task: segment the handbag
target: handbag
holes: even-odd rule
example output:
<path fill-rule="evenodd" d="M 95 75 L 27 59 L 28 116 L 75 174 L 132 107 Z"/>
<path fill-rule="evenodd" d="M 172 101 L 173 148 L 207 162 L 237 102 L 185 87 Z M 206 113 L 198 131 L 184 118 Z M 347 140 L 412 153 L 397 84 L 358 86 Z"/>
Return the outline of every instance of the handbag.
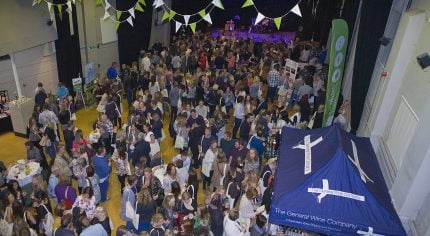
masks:
<path fill-rule="evenodd" d="M 177 136 L 176 134 L 175 143 L 174 147 L 177 149 L 183 149 L 185 144 L 185 140 L 184 137 L 183 137 L 179 135 L 180 131 L 180 129 Z"/>
<path fill-rule="evenodd" d="M 134 213 L 132 219 L 133 227 L 134 225 L 135 229 L 138 229 L 139 227 L 139 221 L 140 215 L 136 213 L 137 209 L 137 202 L 138 202 L 136 199 Z"/>
<path fill-rule="evenodd" d="M 11 236 L 13 232 L 13 223 L 11 223 L 7 222 L 6 218 L 7 212 L 10 208 L 6 208 L 5 213 L 4 211 L 4 216 L 1 220 L 0 218 L 0 235 Z"/>
<path fill-rule="evenodd" d="M 134 215 L 135 215 L 135 211 L 132 205 L 131 206 L 130 198 L 129 200 L 130 196 L 129 194 L 126 204 L 126 217 L 129 219 L 133 219 Z M 130 189 L 129 191 L 131 191 Z"/>
<path fill-rule="evenodd" d="M 43 135 L 40 141 L 39 140 L 39 145 L 43 147 L 45 147 L 47 142 L 48 136 L 44 135 L 44 137 Z"/>
<path fill-rule="evenodd" d="M 53 229 L 54 219 L 52 214 L 47 208 L 45 205 L 42 205 L 45 209 L 47 212 L 44 219 L 40 222 L 41 226 L 40 228 L 45 232 L 45 235 L 49 236 L 53 236 Z"/>
<path fill-rule="evenodd" d="M 266 171 L 262 176 L 260 179 L 258 185 L 259 183 L 259 187 L 262 194 L 264 194 L 264 193 L 267 188 L 267 187 L 264 186 L 264 178 L 267 173 L 271 174 L 269 173 L 271 173 L 270 171 Z"/>
<path fill-rule="evenodd" d="M 64 207 L 64 209 L 69 210 L 72 208 L 73 202 L 72 204 L 71 200 L 69 200 L 67 196 L 68 194 L 68 192 L 69 186 L 67 186 L 65 194 L 65 198 L 61 200 L 61 201 L 60 205 L 61 203 Z"/>
<path fill-rule="evenodd" d="M 310 129 L 312 129 L 314 124 L 315 119 L 317 112 L 315 112 L 308 124 L 307 127 Z"/>

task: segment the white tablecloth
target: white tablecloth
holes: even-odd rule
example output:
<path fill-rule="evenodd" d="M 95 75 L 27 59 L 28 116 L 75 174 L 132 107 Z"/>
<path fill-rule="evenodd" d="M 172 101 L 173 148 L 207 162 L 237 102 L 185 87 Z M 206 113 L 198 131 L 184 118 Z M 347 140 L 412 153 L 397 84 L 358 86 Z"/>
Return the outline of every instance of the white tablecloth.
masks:
<path fill-rule="evenodd" d="M 20 186 L 24 186 L 31 183 L 32 181 L 33 176 L 37 174 L 40 174 L 41 172 L 40 164 L 36 162 L 30 162 L 26 164 L 26 165 L 30 167 L 31 171 L 28 175 L 24 172 L 26 171 L 19 172 L 18 164 L 13 165 L 15 166 L 10 167 L 7 177 L 7 181 L 13 180 L 17 180 Z"/>

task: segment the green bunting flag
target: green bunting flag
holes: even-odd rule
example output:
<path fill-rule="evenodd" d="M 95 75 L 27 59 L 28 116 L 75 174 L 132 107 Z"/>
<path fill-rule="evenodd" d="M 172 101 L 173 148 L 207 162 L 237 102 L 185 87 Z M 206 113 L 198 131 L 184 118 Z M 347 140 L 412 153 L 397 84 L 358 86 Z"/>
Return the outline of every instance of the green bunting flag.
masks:
<path fill-rule="evenodd" d="M 169 19 L 169 12 L 168 11 L 164 11 L 162 18 L 162 21 L 166 21 L 164 20 Z"/>
<path fill-rule="evenodd" d="M 57 6 L 59 14 L 59 17 L 61 21 L 62 19 L 62 5 L 60 4 L 58 5 Z"/>
<path fill-rule="evenodd" d="M 206 14 L 206 13 L 205 9 L 202 10 L 197 13 L 203 18 Z"/>
<path fill-rule="evenodd" d="M 244 8 L 254 5 L 253 1 L 251 0 L 246 0 L 244 4 L 243 3 L 242 8 Z"/>
<path fill-rule="evenodd" d="M 138 2 L 145 6 L 146 6 L 146 4 L 145 0 L 138 0 Z"/>
<path fill-rule="evenodd" d="M 282 21 L 282 17 L 278 17 L 273 19 L 276 26 L 278 30 L 280 29 L 281 21 Z"/>
<path fill-rule="evenodd" d="M 142 12 L 144 12 L 143 8 L 142 7 L 138 1 L 135 6 L 135 10 Z"/>
<path fill-rule="evenodd" d="M 196 28 L 196 23 L 195 22 L 190 24 L 189 25 L 194 35 Z"/>
<path fill-rule="evenodd" d="M 43 0 L 38 0 L 38 4 L 40 4 L 42 1 Z"/>
<path fill-rule="evenodd" d="M 121 22 L 117 21 L 116 24 L 116 29 L 117 31 Z"/>
<path fill-rule="evenodd" d="M 172 10 L 170 10 L 169 15 L 169 21 L 171 21 L 176 14 L 176 12 Z"/>
<path fill-rule="evenodd" d="M 96 0 L 96 6 L 102 6 L 102 0 Z"/>
<path fill-rule="evenodd" d="M 117 21 L 120 21 L 120 16 L 121 18 L 122 12 L 121 11 L 116 11 Z"/>

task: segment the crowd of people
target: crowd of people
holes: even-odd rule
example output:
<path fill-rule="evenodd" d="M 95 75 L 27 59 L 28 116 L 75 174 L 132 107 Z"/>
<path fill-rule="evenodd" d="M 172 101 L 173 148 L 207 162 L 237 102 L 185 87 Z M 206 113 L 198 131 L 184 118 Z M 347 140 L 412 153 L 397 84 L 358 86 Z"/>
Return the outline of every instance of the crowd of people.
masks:
<path fill-rule="evenodd" d="M 277 155 L 276 151 L 282 127 L 321 128 L 325 97 L 326 66 L 322 65 L 325 59 L 320 48 L 301 42 L 298 38 L 288 43 L 283 42 L 268 44 L 240 38 L 213 38 L 208 34 L 197 33 L 191 37 L 173 38 L 168 46 L 156 45 L 138 61 L 120 67 L 114 62 L 104 76 L 98 76 L 94 82 L 94 89 L 99 115 L 94 122 L 91 133 L 85 134 L 75 125 L 77 118 L 74 100 L 65 86 L 60 83 L 56 98 L 48 96 L 40 83 L 35 92 L 36 106 L 28 124 L 27 160 L 40 163 L 42 173 L 34 175 L 31 185 L 23 186 L 13 179 L 6 183 L 4 178 L 7 168 L 1 168 L 3 176 L 1 188 L 0 231 L 4 234 L 8 230 L 14 235 L 46 235 L 50 236 L 87 235 L 112 235 L 115 228 L 118 235 L 212 235 L 217 236 L 256 235 L 284 235 L 285 227 L 268 224 Z M 109 201 L 110 175 L 117 175 L 121 190 L 120 215 L 125 225 L 114 225 L 102 203 Z M 307 64 L 293 79 L 284 68 L 287 57 Z M 348 118 L 348 104 L 344 103 L 339 110 L 338 123 L 345 123 Z M 169 156 L 160 148 L 161 142 L 168 142 L 169 147 L 177 150 L 177 155 Z M 54 227 L 54 216 L 61 217 L 59 227 Z"/>

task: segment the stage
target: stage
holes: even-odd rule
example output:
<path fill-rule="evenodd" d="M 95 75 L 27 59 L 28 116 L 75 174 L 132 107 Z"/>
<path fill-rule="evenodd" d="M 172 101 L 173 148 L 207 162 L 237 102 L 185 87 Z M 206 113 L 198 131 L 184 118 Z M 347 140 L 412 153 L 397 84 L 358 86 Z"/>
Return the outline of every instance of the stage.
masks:
<path fill-rule="evenodd" d="M 281 41 L 287 43 L 291 41 L 295 36 L 295 32 L 280 32 L 280 31 L 272 33 L 251 33 L 247 31 L 239 31 L 235 30 L 235 31 L 216 30 L 211 33 L 212 37 L 216 37 L 223 36 L 230 39 L 233 34 L 236 38 L 242 37 L 244 39 L 252 39 L 256 42 L 274 43 L 281 42 Z"/>

